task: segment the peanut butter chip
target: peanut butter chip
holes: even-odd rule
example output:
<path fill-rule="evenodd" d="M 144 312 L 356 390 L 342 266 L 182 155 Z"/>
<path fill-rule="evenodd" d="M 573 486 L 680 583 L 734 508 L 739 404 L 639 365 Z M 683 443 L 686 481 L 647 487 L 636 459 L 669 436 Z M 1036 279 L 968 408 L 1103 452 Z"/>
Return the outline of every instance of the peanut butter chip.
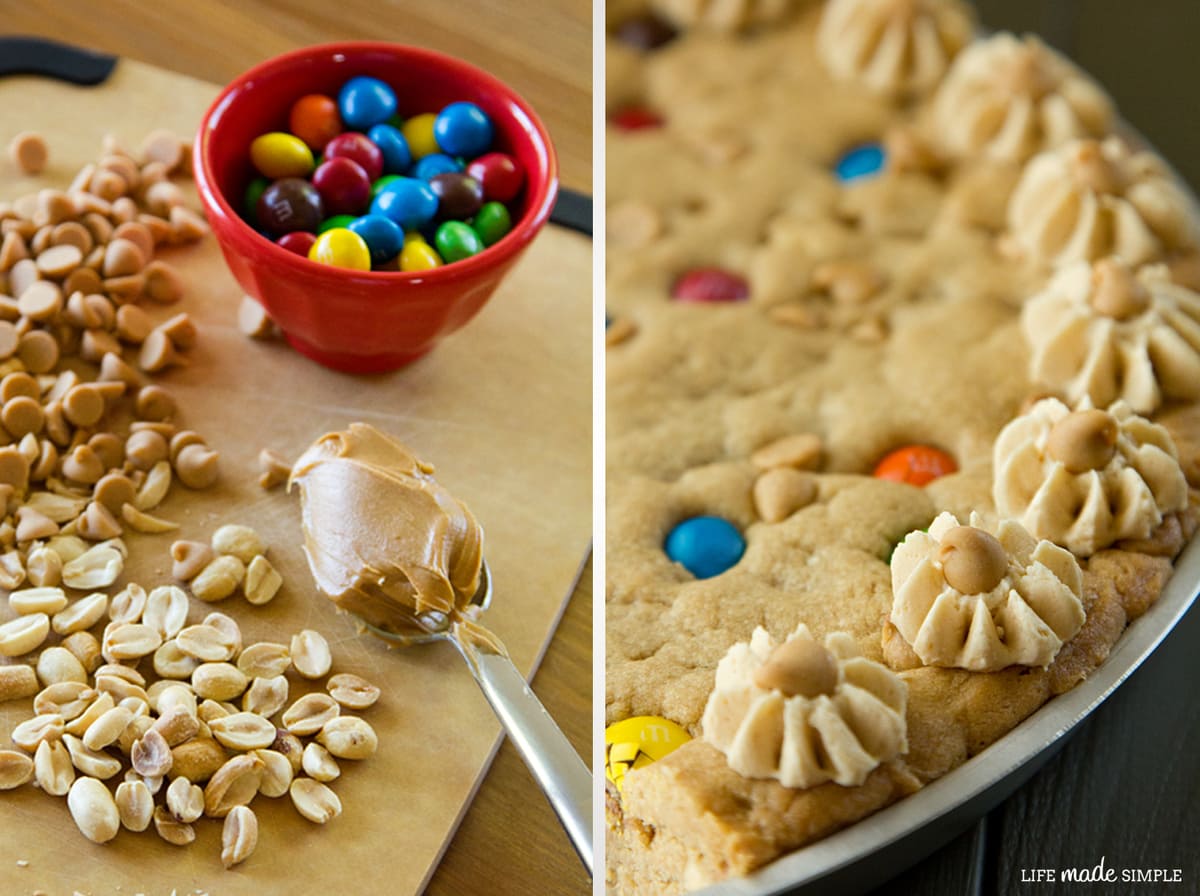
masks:
<path fill-rule="evenodd" d="M 77 482 L 90 485 L 96 483 L 105 473 L 104 465 L 98 455 L 87 445 L 79 445 L 64 457 L 62 468 L 63 473 L 67 478 Z"/>
<path fill-rule="evenodd" d="M 103 396 L 95 386 L 90 384 L 82 384 L 73 387 L 68 391 L 63 400 L 63 406 L 64 414 L 71 423 L 80 427 L 89 427 L 95 424 L 103 417 L 105 410 L 105 404 Z"/>
<path fill-rule="evenodd" d="M 9 271 L 16 262 L 28 258 L 29 254 L 25 241 L 20 234 L 15 231 L 9 231 L 4 236 L 3 240 L 0 244 L 0 271 Z"/>
<path fill-rule="evenodd" d="M 7 321 L 0 321 L 0 358 L 7 359 L 16 351 L 19 343 L 19 336 L 13 324 Z"/>
<path fill-rule="evenodd" d="M 171 303 L 177 301 L 183 295 L 183 286 L 181 278 L 175 270 L 165 262 L 156 259 L 145 268 L 145 294 L 154 301 L 161 303 Z"/>
<path fill-rule="evenodd" d="M 769 469 L 775 467 L 790 467 L 802 469 L 814 469 L 819 462 L 823 448 L 822 442 L 819 436 L 809 433 L 802 433 L 781 438 L 758 449 L 751 455 L 751 461 L 761 469 Z"/>
<path fill-rule="evenodd" d="M 18 396 L 27 396 L 35 399 L 39 398 L 41 393 L 36 380 L 28 374 L 21 371 L 16 371 L 5 376 L 0 382 L 0 400 L 7 402 Z"/>
<path fill-rule="evenodd" d="M 1118 429 L 1116 422 L 1108 413 L 1097 409 L 1090 409 L 1071 413 L 1053 426 L 1047 438 L 1045 451 L 1049 457 L 1063 464 L 1068 472 L 1075 474 L 1105 468 L 1115 454 Z"/>
<path fill-rule="evenodd" d="M 79 257 L 76 265 L 81 264 L 84 256 L 91 251 L 94 246 L 95 241 L 86 227 L 78 222 L 74 221 L 69 221 L 58 225 L 52 230 L 51 243 L 55 247 L 71 246 L 79 250 Z M 41 266 L 42 260 L 40 256 L 38 262 Z"/>
<path fill-rule="evenodd" d="M 46 249 L 39 254 L 36 260 L 37 267 L 43 275 L 56 279 L 64 278 L 81 264 L 83 259 L 83 252 L 75 245 L 57 245 Z"/>
<path fill-rule="evenodd" d="M 162 370 L 178 361 L 179 357 L 169 337 L 159 328 L 150 333 L 142 344 L 138 361 L 140 367 L 144 370 L 150 372 L 156 372 Z"/>
<path fill-rule="evenodd" d="M 111 241 L 105 249 L 102 273 L 105 278 L 111 278 L 127 276 L 140 272 L 146 266 L 146 258 L 141 249 L 137 244 L 130 240 L 122 238 L 116 238 Z"/>
<path fill-rule="evenodd" d="M 20 438 L 28 434 L 35 434 L 41 431 L 44 421 L 44 413 L 42 407 L 38 401 L 27 396 L 21 395 L 6 401 L 0 414 L 0 421 L 8 432 L 15 438 Z"/>
<path fill-rule="evenodd" d="M 173 242 L 182 243 L 194 242 L 204 236 L 209 231 L 206 222 L 194 212 L 180 205 L 170 208 L 170 221 L 173 228 Z"/>
<path fill-rule="evenodd" d="M 218 453 L 201 444 L 192 444 L 185 447 L 180 451 L 174 465 L 178 477 L 186 486 L 196 489 L 207 488 L 215 482 L 218 476 Z"/>
<path fill-rule="evenodd" d="M 143 159 L 147 162 L 156 162 L 162 165 L 166 172 L 171 172 L 180 165 L 184 153 L 182 145 L 178 137 L 169 131 L 159 129 L 152 132 L 146 137 L 141 146 L 141 152 Z"/>
<path fill-rule="evenodd" d="M 169 337 L 173 345 L 180 350 L 187 350 L 194 346 L 197 338 L 197 330 L 195 324 L 187 313 L 182 313 L 176 315 L 164 322 L 157 328 Z"/>
<path fill-rule="evenodd" d="M 939 556 L 946 582 L 954 589 L 964 594 L 980 594 L 990 592 L 1001 582 L 1008 570 L 1008 557 L 1003 547 L 995 537 L 985 531 L 967 526 L 959 526 L 949 530 L 942 538 Z"/>
<path fill-rule="evenodd" d="M 136 489 L 130 479 L 119 473 L 111 473 L 102 477 L 96 484 L 93 490 L 93 499 L 105 507 L 114 517 L 121 512 L 123 505 L 133 503 L 136 497 Z"/>
<path fill-rule="evenodd" d="M 26 131 L 16 135 L 10 143 L 9 152 L 13 161 L 24 174 L 35 175 L 39 174 L 45 169 L 49 155 L 48 145 L 43 137 L 39 133 Z"/>
<path fill-rule="evenodd" d="M 149 470 L 156 463 L 165 459 L 168 455 L 168 443 L 160 433 L 148 430 L 133 432 L 126 441 L 125 450 L 127 459 L 132 467 L 137 470 Z"/>
<path fill-rule="evenodd" d="M 789 467 L 777 467 L 766 471 L 759 476 L 753 487 L 753 497 L 757 513 L 765 522 L 774 523 L 782 521 L 798 510 L 812 503 L 817 493 L 817 486 L 813 476 Z"/>
<path fill-rule="evenodd" d="M 135 305 L 124 305 L 116 311 L 116 332 L 119 339 L 134 344 L 141 344 L 153 329 L 152 323 L 145 311 Z"/>
<path fill-rule="evenodd" d="M 1093 288 L 1090 305 L 1099 313 L 1117 320 L 1125 320 L 1135 316 L 1146 310 L 1151 302 L 1150 293 L 1127 266 L 1116 259 L 1110 258 L 1096 262 L 1092 273 Z"/>
<path fill-rule="evenodd" d="M 135 411 L 139 420 L 161 421 L 170 419 L 176 413 L 176 404 L 174 399 L 166 389 L 155 385 L 148 385 L 139 390 L 135 403 Z"/>
<path fill-rule="evenodd" d="M 101 367 L 98 382 L 115 382 L 136 389 L 141 383 L 141 377 L 134 369 L 117 354 L 109 352 L 104 354 L 101 360 Z"/>
<path fill-rule="evenodd" d="M 113 239 L 125 239 L 137 245 L 145 259 L 150 259 L 153 255 L 155 246 L 153 237 L 148 227 L 140 222 L 130 221 L 121 224 L 113 231 Z"/>
<path fill-rule="evenodd" d="M 834 659 L 826 649 L 815 641 L 802 637 L 797 637 L 785 642 L 774 649 L 763 664 L 754 672 L 754 682 L 756 686 L 766 690 L 778 690 L 788 697 L 802 696 L 811 699 L 818 696 L 832 694 L 836 688 L 838 680 L 838 670 Z"/>
<path fill-rule="evenodd" d="M 14 296 L 19 296 L 34 283 L 40 279 L 40 273 L 34 260 L 27 258 L 16 262 L 9 272 L 9 290 Z"/>
<path fill-rule="evenodd" d="M 59 347 L 57 341 L 47 332 L 40 330 L 32 330 L 21 336 L 16 351 L 17 355 L 29 372 L 36 374 L 47 373 L 51 371 L 58 362 L 59 354 Z"/>
<path fill-rule="evenodd" d="M 29 462 L 18 450 L 15 446 L 8 446 L 0 449 L 0 483 L 6 484 L 19 491 L 24 489 L 28 486 Z"/>
<path fill-rule="evenodd" d="M 286 482 L 290 475 L 291 467 L 286 461 L 275 452 L 268 449 L 262 449 L 257 457 L 260 471 L 259 486 L 265 489 L 271 489 Z"/>

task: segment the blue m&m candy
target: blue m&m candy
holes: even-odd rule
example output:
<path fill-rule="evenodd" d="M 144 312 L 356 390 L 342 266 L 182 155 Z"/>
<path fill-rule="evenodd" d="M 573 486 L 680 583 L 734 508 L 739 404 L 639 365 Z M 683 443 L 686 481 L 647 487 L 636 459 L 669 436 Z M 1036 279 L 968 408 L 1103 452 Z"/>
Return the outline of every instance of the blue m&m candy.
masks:
<path fill-rule="evenodd" d="M 338 108 L 343 123 L 348 130 L 365 131 L 375 125 L 385 122 L 397 112 L 397 101 L 395 93 L 390 86 L 378 79 L 366 76 L 359 76 L 351 79 L 344 84 L 338 94 Z"/>
<path fill-rule="evenodd" d="M 493 136 L 493 125 L 488 117 L 479 106 L 469 102 L 456 102 L 448 105 L 438 114 L 434 122 L 433 133 L 436 141 L 441 150 L 448 155 L 473 157 L 482 154 L 490 147 Z"/>
<path fill-rule="evenodd" d="M 389 124 L 378 124 L 368 129 L 367 138 L 378 147 L 383 157 L 383 169 L 386 174 L 398 175 L 404 173 L 412 163 L 412 155 L 407 142 L 400 130 Z"/>
<path fill-rule="evenodd" d="M 664 546 L 665 552 L 671 560 L 680 564 L 698 579 L 711 578 L 724 572 L 740 561 L 745 549 L 745 540 L 737 528 L 727 520 L 714 516 L 697 516 L 682 521 L 668 534 Z"/>
<path fill-rule="evenodd" d="M 346 228 L 362 237 L 369 249 L 373 266 L 385 264 L 398 256 L 404 246 L 404 233 L 400 226 L 390 219 L 381 215 L 369 214 L 358 218 L 349 224 Z"/>
<path fill-rule="evenodd" d="M 402 177 L 390 183 L 379 191 L 371 203 L 370 212 L 389 218 L 406 231 L 419 228 L 433 219 L 438 209 L 438 197 L 426 182 L 410 178 Z"/>
<path fill-rule="evenodd" d="M 886 155 L 882 146 L 877 143 L 869 143 L 854 148 L 846 152 L 838 161 L 835 166 L 835 172 L 838 178 L 844 182 L 875 176 L 881 172 L 886 162 Z"/>
<path fill-rule="evenodd" d="M 408 176 L 425 181 L 430 181 L 433 177 L 443 174 L 460 172 L 464 167 L 457 161 L 444 153 L 435 153 L 419 159 L 408 172 Z"/>

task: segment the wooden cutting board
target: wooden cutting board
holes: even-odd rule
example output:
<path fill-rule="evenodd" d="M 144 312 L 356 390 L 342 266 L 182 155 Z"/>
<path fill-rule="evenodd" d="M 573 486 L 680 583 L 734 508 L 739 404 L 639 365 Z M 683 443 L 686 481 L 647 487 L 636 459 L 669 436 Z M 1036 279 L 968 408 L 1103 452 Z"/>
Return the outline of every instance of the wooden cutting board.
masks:
<path fill-rule="evenodd" d="M 186 298 L 172 309 L 147 308 L 159 318 L 184 309 L 200 324 L 200 340 L 183 367 L 159 379 L 179 400 L 183 424 L 204 434 L 221 453 L 222 479 L 216 488 L 199 494 L 177 487 L 157 512 L 182 524 L 177 536 L 132 536 L 125 580 L 149 586 L 169 581 L 169 546 L 174 537 L 203 540 L 223 522 L 245 523 L 263 534 L 286 586 L 273 603 L 256 609 L 237 596 L 215 607 L 239 620 L 246 640 L 284 640 L 303 627 L 323 631 L 333 646 L 334 670 L 360 673 L 383 688 L 381 701 L 363 714 L 379 733 L 380 751 L 364 763 L 346 762 L 333 787 L 344 805 L 344 814 L 322 828 L 300 818 L 287 799 L 255 799 L 261 834 L 256 854 L 230 872 L 220 866 L 220 822 L 202 819 L 190 847 L 171 847 L 153 832 L 121 834 L 107 845 L 94 845 L 77 833 L 63 798 L 48 797 L 31 786 L 0 794 L 0 893 L 189 895 L 419 893 L 456 826 L 498 742 L 499 727 L 453 647 L 443 644 L 392 652 L 362 635 L 315 591 L 302 553 L 297 497 L 258 488 L 255 455 L 266 446 L 291 459 L 322 433 L 361 419 L 396 435 L 437 468 L 439 479 L 472 508 L 485 529 L 496 598 L 486 618 L 524 672 L 531 673 L 551 635 L 588 549 L 591 526 L 591 243 L 582 237 L 549 225 L 475 321 L 410 368 L 388 375 L 357 377 L 331 372 L 301 357 L 282 343 L 254 343 L 237 332 L 235 314 L 241 295 L 211 236 L 197 246 L 159 254 L 177 266 L 188 284 Z M 123 60 L 103 87 L 80 88 L 35 78 L 0 79 L 0 145 L 21 129 L 39 130 L 51 144 L 51 166 L 42 178 L 22 178 L 7 159 L 0 163 L 0 196 L 8 200 L 45 185 L 63 186 L 82 165 L 98 157 L 102 135 L 112 130 L 133 148 L 153 128 L 165 127 L 190 136 L 218 87 L 135 62 Z M 0 705 L 0 739 L 31 712 L 29 700 Z M 214 607 L 193 600 L 189 621 L 198 621 Z M 292 698 L 313 688 L 296 678 Z M 503 875 L 502 859 L 480 876 Z M 530 783 L 529 800 L 543 799 Z"/>

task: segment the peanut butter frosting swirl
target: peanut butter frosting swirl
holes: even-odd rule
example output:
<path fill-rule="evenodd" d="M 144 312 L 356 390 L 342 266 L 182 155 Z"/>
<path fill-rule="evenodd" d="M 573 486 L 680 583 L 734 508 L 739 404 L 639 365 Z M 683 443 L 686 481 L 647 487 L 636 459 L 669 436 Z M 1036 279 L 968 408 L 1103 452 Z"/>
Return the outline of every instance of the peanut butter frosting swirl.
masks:
<path fill-rule="evenodd" d="M 1073 405 L 1088 397 L 1095 406 L 1104 407 L 1119 399 L 1141 414 L 1153 412 L 1167 399 L 1200 401 L 1200 294 L 1172 282 L 1165 266 L 1148 266 L 1136 272 L 1119 259 L 1108 258 L 1092 264 L 1080 261 L 1061 270 L 1042 291 L 1030 299 L 1022 310 L 1022 329 L 1032 352 L 1030 377 L 1064 396 Z"/>
<path fill-rule="evenodd" d="M 1196 241 L 1194 213 L 1189 201 L 1160 160 L 1150 152 L 1134 152 L 1118 137 L 1110 137 L 1100 142 L 1088 139 L 1074 141 L 1035 156 L 1027 164 L 1008 204 L 1008 230 L 1018 246 L 1038 262 L 1053 267 L 1114 255 L 1134 266 L 1163 259 L 1168 253 L 1192 247 Z"/>
<path fill-rule="evenodd" d="M 1062 545 L 1079 557 L 1086 557 L 1122 539 L 1147 539 L 1166 514 L 1185 509 L 1187 502 L 1187 485 L 1173 441 L 1165 428 L 1135 414 L 1128 404 L 1118 400 L 1105 411 L 1094 409 L 1086 399 L 1074 413 L 1058 399 L 1048 398 L 1037 402 L 1029 412 L 1012 420 L 1000 433 L 994 445 L 993 497 L 1000 516 L 1018 520 L 1033 536 Z"/>
<path fill-rule="evenodd" d="M 305 550 L 318 589 L 342 608 L 383 630 L 406 635 L 420 630 L 418 617 L 438 613 L 454 622 L 469 623 L 467 609 L 481 579 L 483 532 L 469 510 L 434 479 L 433 467 L 417 459 L 402 443 L 368 425 L 354 422 L 347 431 L 324 434 L 295 462 L 289 483 L 300 486 Z"/>
<path fill-rule="evenodd" d="M 1034 37 L 1001 33 L 971 45 L 957 57 L 939 88 L 934 104 L 936 131 L 948 154 L 960 157 L 983 157 L 1002 162 L 1020 163 L 1039 152 L 1078 138 L 1106 136 L 1113 124 L 1113 107 L 1104 91 L 1083 72 Z"/>
<path fill-rule="evenodd" d="M 1054 659 L 1062 645 L 1078 632 L 1085 618 L 1082 602 L 1082 574 L 1074 555 L 1046 540 L 1036 540 L 1016 521 L 1003 520 L 994 534 L 983 527 L 976 513 L 964 527 L 952 513 L 942 512 L 925 532 L 912 531 L 894 551 L 890 566 L 894 596 L 890 619 L 924 664 L 984 672 L 995 671 L 1014 665 L 1045 667 Z"/>
<path fill-rule="evenodd" d="M 800 0 L 653 0 L 652 6 L 657 13 L 681 28 L 705 28 L 716 31 L 736 31 L 773 23 L 782 19 L 796 7 Z"/>
<path fill-rule="evenodd" d="M 972 38 L 973 22 L 966 6 L 957 0 L 831 0 L 824 11 L 816 38 L 818 56 L 835 78 L 858 83 L 875 93 L 890 95 L 902 95 L 926 91 L 936 86 L 956 54 Z"/>
<path fill-rule="evenodd" d="M 777 644 L 763 627 L 756 628 L 749 642 L 734 644 L 718 665 L 715 685 L 702 718 L 703 737 L 724 754 L 731 769 L 749 778 L 774 778 L 786 787 L 807 788 L 829 781 L 845 786 L 860 785 L 877 766 L 907 751 L 907 684 L 883 665 L 862 657 L 854 638 L 842 632 L 830 634 L 822 646 L 802 623 L 782 644 Z"/>

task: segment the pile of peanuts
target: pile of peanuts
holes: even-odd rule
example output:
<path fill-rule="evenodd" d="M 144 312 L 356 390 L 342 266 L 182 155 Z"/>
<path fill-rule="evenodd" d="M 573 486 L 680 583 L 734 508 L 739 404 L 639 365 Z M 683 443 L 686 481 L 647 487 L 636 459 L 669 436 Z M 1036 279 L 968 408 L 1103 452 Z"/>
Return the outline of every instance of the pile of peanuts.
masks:
<path fill-rule="evenodd" d="M 0 206 L 0 587 L 11 590 L 28 581 L 37 586 L 58 586 L 61 570 L 83 551 L 60 536 L 103 543 L 119 537 L 126 527 L 142 532 L 170 532 L 176 525 L 150 515 L 175 479 L 192 488 L 206 488 L 218 477 L 218 455 L 199 434 L 176 426 L 177 406 L 170 393 L 145 378 L 176 363 L 197 339 L 196 327 L 187 314 L 178 314 L 156 325 L 139 300 L 169 305 L 184 291 L 177 271 L 153 255 L 159 246 L 191 243 L 208 231 L 203 219 L 184 205 L 183 192 L 170 176 L 185 173 L 189 157 L 184 144 L 168 132 L 153 132 L 135 155 L 107 137 L 100 160 L 83 168 L 65 191 L 46 189 Z"/>
<path fill-rule="evenodd" d="M 250 805 L 255 796 L 280 797 L 287 793 L 299 814 L 320 825 L 341 814 L 341 802 L 328 784 L 340 775 L 339 761 L 364 759 L 376 752 L 378 737 L 369 722 L 342 710 L 366 710 L 378 700 L 380 690 L 356 674 L 330 674 L 333 656 L 325 637 L 310 629 L 299 632 L 287 643 L 259 642 L 244 647 L 238 622 L 222 612 L 210 612 L 198 623 L 188 624 L 189 598 L 178 585 L 161 585 L 148 591 L 131 583 L 110 599 L 101 592 L 69 604 L 62 589 L 46 587 L 14 591 L 9 599 L 19 621 L 53 613 L 61 643 L 42 649 L 35 662 L 0 665 L 0 701 L 33 697 L 33 714 L 10 733 L 15 750 L 0 750 L 0 790 L 17 788 L 32 780 L 45 794 L 67 797 L 67 806 L 81 834 L 100 844 L 115 838 L 121 827 L 139 833 L 153 825 L 160 838 L 181 846 L 195 840 L 194 823 L 204 816 L 223 820 L 222 863 L 228 868 L 246 859 L 257 845 L 258 820 Z M 325 686 L 289 702 L 289 672 Z M 0 647 L 7 653 L 28 648 L 8 625 L 0 626 Z M 108 616 L 99 639 L 90 631 Z M 114 791 L 104 783 L 121 777 Z M 145 659 L 154 670 L 138 671 Z"/>

